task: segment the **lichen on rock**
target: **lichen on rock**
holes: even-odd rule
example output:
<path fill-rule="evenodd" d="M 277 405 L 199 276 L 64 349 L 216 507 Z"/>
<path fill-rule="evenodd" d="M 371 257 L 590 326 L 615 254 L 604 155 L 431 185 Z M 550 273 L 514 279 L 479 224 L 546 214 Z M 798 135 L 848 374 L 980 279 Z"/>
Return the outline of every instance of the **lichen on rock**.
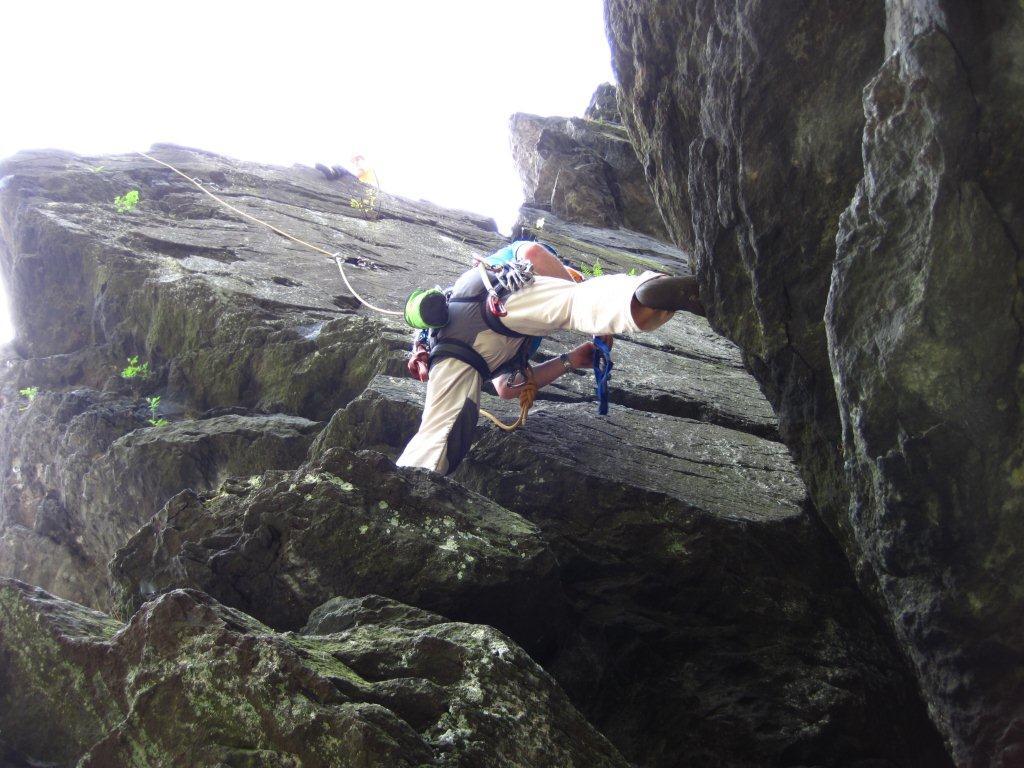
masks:
<path fill-rule="evenodd" d="M 0 725 L 8 750 L 37 759 L 92 768 L 149 765 L 397 766 L 626 766 L 613 747 L 582 720 L 555 685 L 522 651 L 492 628 L 458 624 L 410 608 L 401 609 L 421 618 L 402 627 L 358 621 L 358 629 L 323 635 L 283 635 L 195 590 L 173 590 L 144 605 L 126 625 L 17 581 L 0 579 L 0 677 L 6 684 L 0 693 Z M 352 664 L 367 670 L 367 650 L 372 650 L 372 677 L 362 677 Z M 20 701 L 24 690 L 36 691 L 41 696 Z"/>

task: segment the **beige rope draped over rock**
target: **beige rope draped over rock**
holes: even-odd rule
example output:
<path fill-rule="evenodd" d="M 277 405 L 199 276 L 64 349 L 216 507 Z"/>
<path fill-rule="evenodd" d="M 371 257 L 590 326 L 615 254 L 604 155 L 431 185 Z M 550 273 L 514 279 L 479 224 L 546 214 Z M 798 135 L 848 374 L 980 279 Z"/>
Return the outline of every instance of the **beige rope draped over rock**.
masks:
<path fill-rule="evenodd" d="M 344 272 L 342 261 L 337 253 L 333 253 L 301 239 L 265 221 L 243 211 L 208 190 L 197 180 L 189 176 L 172 165 L 140 151 L 139 155 L 167 168 L 188 181 L 219 204 L 245 218 L 268 228 L 278 234 L 303 246 L 332 258 L 337 264 L 344 282 L 355 298 L 369 308 L 383 314 L 399 316 L 405 314 L 400 311 L 388 310 L 375 306 L 364 299 L 355 291 Z"/>

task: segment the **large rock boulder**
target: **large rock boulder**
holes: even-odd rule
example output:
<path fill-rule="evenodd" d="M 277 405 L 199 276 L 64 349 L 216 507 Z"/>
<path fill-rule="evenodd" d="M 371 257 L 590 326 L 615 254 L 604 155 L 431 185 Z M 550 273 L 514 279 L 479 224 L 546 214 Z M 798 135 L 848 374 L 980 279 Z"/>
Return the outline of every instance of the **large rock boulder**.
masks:
<path fill-rule="evenodd" d="M 845 512 L 846 491 L 839 445 L 840 427 L 822 320 L 834 257 L 836 225 L 860 177 L 861 89 L 881 61 L 883 18 L 876 2 L 754 2 L 739 7 L 708 0 L 690 4 L 609 0 L 607 15 L 615 68 L 623 99 L 622 115 L 643 166 L 650 171 L 653 192 L 675 243 L 690 251 L 712 325 L 737 344 L 779 416 L 781 432 L 803 467 L 821 469 L 804 473 L 814 500 L 831 525 L 840 525 Z"/>
<path fill-rule="evenodd" d="M 224 483 L 217 491 L 200 496 L 188 490 L 175 497 L 118 552 L 111 565 L 120 611 L 126 617 L 157 592 L 184 586 L 196 587 L 278 629 L 298 629 L 314 607 L 334 595 L 361 595 L 374 592 L 460 618 L 491 624 L 505 630 L 536 653 L 551 648 L 567 618 L 554 555 L 536 528 L 524 519 L 446 479 L 408 470 L 401 472 L 379 455 L 355 454 L 334 447 L 292 473 L 276 471 Z"/>
<path fill-rule="evenodd" d="M 401 373 L 408 332 L 400 322 L 355 310 L 361 305 L 343 287 L 335 262 L 226 211 L 171 171 L 138 155 L 92 159 L 59 152 L 25 152 L 0 164 L 0 269 L 9 292 L 17 335 L 0 374 L 0 424 L 4 458 L 0 520 L 0 573 L 26 579 L 95 608 L 108 609 L 106 562 L 170 497 L 186 488 L 199 492 L 218 487 L 227 476 L 297 467 L 317 425 L 358 394 L 377 372 Z M 372 213 L 350 205 L 364 193 L 354 178 L 331 183 L 311 169 L 278 169 L 237 162 L 207 153 L 166 146 L 151 151 L 183 168 L 255 216 L 340 253 L 353 279 L 380 303 L 398 307 L 425 271 L 439 282 L 452 281 L 474 254 L 496 249 L 501 243 L 490 220 L 381 194 Z M 113 199 L 134 188 L 141 192 L 135 209 L 118 212 Z M 147 398 L 157 398 L 166 426 L 151 427 Z M 131 357 L 146 371 L 124 379 Z"/>
<path fill-rule="evenodd" d="M 313 612 L 309 634 L 280 633 L 196 590 L 174 590 L 144 605 L 127 625 L 13 579 L 0 579 L 0 730 L 9 762 L 30 765 L 76 765 L 82 768 L 125 768 L 143 765 L 392 768 L 431 766 L 626 768 L 616 750 L 575 711 L 549 676 L 509 639 L 490 627 L 451 623 L 441 617 L 379 598 L 333 601 Z"/>
<path fill-rule="evenodd" d="M 621 119 L 618 107 L 618 91 L 613 83 L 603 83 L 597 88 L 592 96 L 584 115 L 587 119 L 621 124 Z"/>
<path fill-rule="evenodd" d="M 98 608 L 107 608 L 107 563 L 117 549 L 170 498 L 185 487 L 201 491 L 217 487 L 228 476 L 257 472 L 269 466 L 291 468 L 300 464 L 320 425 L 303 417 L 283 415 L 224 415 L 174 421 L 154 427 L 146 402 L 88 389 L 43 393 L 24 406 L 11 405 L 3 409 L 3 444 L 10 460 L 2 497 L 4 527 L 0 547 L 0 568 L 2 572 L 58 589 L 66 596 Z"/>
<path fill-rule="evenodd" d="M 1022 422 L 1020 243 L 1024 242 L 1024 207 L 1019 183 L 1024 157 L 1020 115 L 1024 99 L 1024 6 L 1002 0 L 967 5 L 949 2 L 731 3 L 708 0 L 686 4 L 608 0 L 607 17 L 626 122 L 674 240 L 692 251 L 713 326 L 737 342 L 780 417 L 781 434 L 793 450 L 823 519 L 840 542 L 914 667 L 930 713 L 958 766 L 1011 766 L 1024 760 L 1022 581 L 1018 550 L 1021 510 Z"/>
<path fill-rule="evenodd" d="M 513 114 L 510 124 L 512 151 L 522 181 L 526 205 L 548 210 L 567 220 L 604 228 L 624 228 L 665 240 L 667 233 L 625 129 L 618 120 L 613 86 L 605 85 L 597 92 L 585 118 L 544 117 L 523 113 Z"/>
<path fill-rule="evenodd" d="M 1021 172 L 1024 140 L 1019 127 L 1024 91 L 1024 47 L 999 28 L 974 31 L 953 23 L 951 33 L 893 13 L 900 26 L 894 52 L 865 90 L 864 177 L 840 223 L 826 325 L 842 421 L 846 479 L 851 491 L 850 510 L 861 564 L 874 574 L 897 633 L 914 662 L 935 717 L 949 739 L 955 759 L 963 765 L 1013 766 L 1024 762 L 1024 575 L 1021 571 L 1021 521 L 1024 516 L 1024 430 L 1022 423 L 1024 293 L 1020 287 L 1024 196 L 1010 178 Z M 1018 4 L 1009 27 L 1024 33 L 1024 12 Z M 980 49 L 1000 64 L 982 62 Z M 972 51 L 964 62 L 958 50 Z"/>

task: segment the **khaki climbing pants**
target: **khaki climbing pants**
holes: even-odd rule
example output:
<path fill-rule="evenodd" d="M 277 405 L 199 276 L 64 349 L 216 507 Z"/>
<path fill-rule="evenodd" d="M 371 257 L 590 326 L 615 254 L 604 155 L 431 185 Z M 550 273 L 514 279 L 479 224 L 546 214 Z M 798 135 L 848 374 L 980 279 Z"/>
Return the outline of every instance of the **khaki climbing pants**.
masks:
<path fill-rule="evenodd" d="M 558 330 L 575 330 L 591 335 L 614 334 L 634 334 L 640 331 L 632 316 L 631 303 L 636 289 L 660 273 L 646 272 L 638 276 L 614 275 L 595 277 L 578 284 L 556 278 L 536 276 L 531 284 L 506 298 L 505 303 L 508 313 L 501 321 L 510 330 L 532 336 L 543 336 Z M 444 474 L 454 471 L 467 453 L 479 412 L 481 376 L 474 368 L 454 358 L 444 358 L 431 367 L 424 409 L 419 429 L 396 462 L 400 466 L 419 466 Z M 486 329 L 477 335 L 473 346 L 493 370 L 514 357 L 523 341 Z"/>

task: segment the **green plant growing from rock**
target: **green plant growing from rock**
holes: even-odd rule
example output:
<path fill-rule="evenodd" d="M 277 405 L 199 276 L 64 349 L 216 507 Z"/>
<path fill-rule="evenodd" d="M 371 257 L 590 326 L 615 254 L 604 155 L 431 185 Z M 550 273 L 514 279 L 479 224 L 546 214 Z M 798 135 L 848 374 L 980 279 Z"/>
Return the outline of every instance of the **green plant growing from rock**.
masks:
<path fill-rule="evenodd" d="M 169 422 L 164 418 L 158 418 L 157 414 L 161 399 L 160 395 L 146 398 L 148 406 L 151 416 L 148 420 L 149 424 L 157 427 L 166 425 Z"/>
<path fill-rule="evenodd" d="M 29 403 L 33 402 L 38 393 L 38 387 L 32 386 L 34 387 L 26 387 L 19 390 L 19 394 L 23 397 L 28 399 Z M 18 410 L 22 411 L 26 410 L 28 406 L 27 405 L 22 407 Z"/>
<path fill-rule="evenodd" d="M 128 366 L 123 369 L 121 373 L 121 377 L 127 380 L 146 380 L 150 375 L 149 362 L 139 363 L 138 356 L 133 356 L 128 359 Z"/>
<path fill-rule="evenodd" d="M 373 217 L 376 212 L 377 196 L 377 188 L 370 187 L 364 196 L 360 198 L 350 197 L 350 207 L 364 213 L 369 217 Z"/>
<path fill-rule="evenodd" d="M 126 213 L 134 209 L 137 205 L 139 201 L 139 190 L 132 190 L 122 195 L 116 196 L 114 200 L 115 207 L 118 213 Z"/>
<path fill-rule="evenodd" d="M 580 263 L 580 272 L 586 277 L 594 277 L 603 275 L 604 271 L 599 259 L 596 258 L 592 266 L 582 261 Z"/>

